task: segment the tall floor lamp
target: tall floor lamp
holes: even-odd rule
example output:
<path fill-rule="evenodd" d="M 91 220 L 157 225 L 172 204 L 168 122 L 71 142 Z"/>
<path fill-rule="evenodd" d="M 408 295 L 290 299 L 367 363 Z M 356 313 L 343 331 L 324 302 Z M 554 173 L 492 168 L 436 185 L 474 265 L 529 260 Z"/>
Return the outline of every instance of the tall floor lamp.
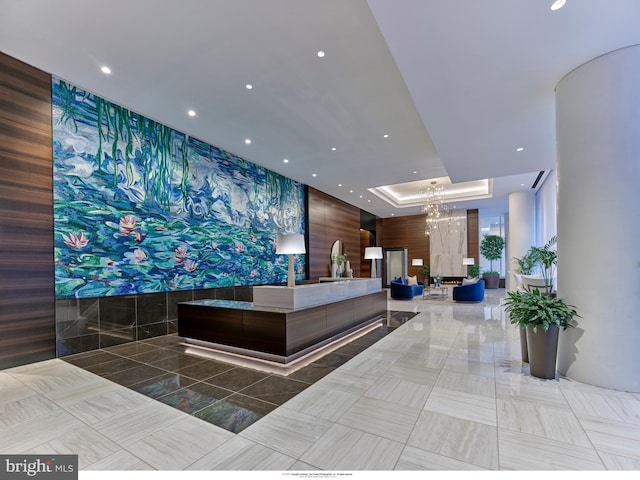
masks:
<path fill-rule="evenodd" d="M 376 265 L 376 259 L 382 259 L 383 257 L 382 251 L 382 247 L 365 247 L 364 259 L 372 259 L 371 266 L 371 278 L 377 278 Z"/>
<path fill-rule="evenodd" d="M 304 236 L 301 234 L 284 234 L 278 236 L 276 242 L 276 254 L 288 254 L 288 287 L 295 287 L 295 276 L 293 260 L 293 255 L 296 254 L 306 253 Z"/>

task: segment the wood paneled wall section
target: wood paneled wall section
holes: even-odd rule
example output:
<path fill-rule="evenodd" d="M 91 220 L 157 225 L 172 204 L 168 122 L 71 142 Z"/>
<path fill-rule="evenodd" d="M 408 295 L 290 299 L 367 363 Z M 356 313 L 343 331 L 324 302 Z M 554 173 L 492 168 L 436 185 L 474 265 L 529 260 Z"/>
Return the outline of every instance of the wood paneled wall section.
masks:
<path fill-rule="evenodd" d="M 53 186 L 51 114 L 51 76 L 4 54 L 0 53 L 0 369 L 56 357 L 53 225 Z"/>
<path fill-rule="evenodd" d="M 408 269 L 411 276 L 416 275 L 422 280 L 421 267 L 411 267 L 411 260 L 415 258 L 422 258 L 425 265 L 430 263 L 430 249 L 429 238 L 425 236 L 425 215 L 415 215 L 411 216 L 387 218 L 382 219 L 382 228 L 378 228 L 378 238 L 382 237 L 382 246 L 386 248 L 395 247 L 403 247 L 408 249 L 409 262 Z M 479 261 L 478 220 L 478 209 L 467 210 L 467 254 L 476 259 L 476 265 Z"/>
<path fill-rule="evenodd" d="M 475 259 L 475 264 L 479 266 L 479 213 L 478 209 L 469 209 L 467 212 L 467 251 L 468 257 L 471 257 Z"/>
<path fill-rule="evenodd" d="M 371 274 L 371 260 L 364 260 L 364 256 L 365 248 L 373 245 L 371 232 L 369 230 L 361 229 L 360 232 L 360 276 L 363 277 L 370 278 Z"/>
<path fill-rule="evenodd" d="M 430 249 L 429 238 L 425 236 L 425 215 L 415 215 L 411 216 L 383 218 L 382 239 L 382 246 L 386 248 L 403 247 L 408 249 L 408 271 L 410 276 L 417 275 L 419 280 L 423 280 L 422 267 L 412 266 L 411 261 L 415 258 L 422 258 L 425 265 L 429 263 L 430 253 Z M 384 263 L 383 265 L 383 274 L 384 272 Z"/>
<path fill-rule="evenodd" d="M 336 240 L 344 241 L 344 250 L 353 270 L 354 277 L 360 276 L 360 209 L 310 187 L 308 187 L 308 202 L 309 270 L 309 279 L 316 282 L 320 276 L 330 276 L 330 256 L 332 244 Z"/>

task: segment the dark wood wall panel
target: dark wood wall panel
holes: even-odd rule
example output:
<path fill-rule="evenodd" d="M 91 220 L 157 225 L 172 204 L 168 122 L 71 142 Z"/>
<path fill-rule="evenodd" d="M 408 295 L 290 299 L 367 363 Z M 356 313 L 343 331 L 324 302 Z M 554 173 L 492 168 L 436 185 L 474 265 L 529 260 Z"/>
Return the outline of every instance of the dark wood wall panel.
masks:
<path fill-rule="evenodd" d="M 371 246 L 375 246 L 373 240 L 371 232 L 369 230 L 361 229 L 360 232 L 360 276 L 370 278 L 371 274 L 371 260 L 365 260 L 364 257 L 365 248 Z"/>
<path fill-rule="evenodd" d="M 467 246 L 468 256 L 475 258 L 475 264 L 479 266 L 479 213 L 478 209 L 471 209 L 467 211 Z"/>
<path fill-rule="evenodd" d="M 411 265 L 411 261 L 416 258 L 422 258 L 424 265 L 429 264 L 430 258 L 430 248 L 429 237 L 425 236 L 425 215 L 412 215 L 414 216 L 395 217 L 385 218 L 383 221 L 383 246 L 386 248 L 403 247 L 408 249 L 408 267 L 410 276 L 417 275 L 419 280 L 423 280 L 422 267 L 415 267 Z"/>
<path fill-rule="evenodd" d="M 0 369 L 56 357 L 53 227 L 53 199 L 51 109 L 51 76 L 4 54 L 0 53 Z"/>
<path fill-rule="evenodd" d="M 308 192 L 309 218 L 308 222 L 309 228 L 309 280 L 317 281 L 319 277 L 330 276 L 330 258 L 331 246 L 335 240 L 341 240 L 344 244 L 344 250 L 353 270 L 354 277 L 360 277 L 360 226 L 360 209 L 348 204 L 331 196 L 309 187 Z"/>

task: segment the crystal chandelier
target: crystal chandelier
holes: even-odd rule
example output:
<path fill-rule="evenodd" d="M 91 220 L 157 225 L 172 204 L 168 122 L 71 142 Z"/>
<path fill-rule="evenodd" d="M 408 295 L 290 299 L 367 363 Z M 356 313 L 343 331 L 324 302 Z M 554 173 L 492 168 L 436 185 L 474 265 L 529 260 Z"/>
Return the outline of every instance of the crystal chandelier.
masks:
<path fill-rule="evenodd" d="M 425 236 L 429 236 L 433 230 L 437 230 L 439 221 L 446 219 L 449 213 L 447 204 L 445 202 L 444 186 L 433 180 L 426 190 L 420 192 L 425 202 L 423 207 L 423 211 L 426 215 Z"/>

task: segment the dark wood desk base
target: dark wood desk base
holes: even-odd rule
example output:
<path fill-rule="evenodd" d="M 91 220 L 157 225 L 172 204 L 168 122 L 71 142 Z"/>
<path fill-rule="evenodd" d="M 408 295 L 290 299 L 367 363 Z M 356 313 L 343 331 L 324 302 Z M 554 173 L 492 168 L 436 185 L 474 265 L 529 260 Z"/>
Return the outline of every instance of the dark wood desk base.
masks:
<path fill-rule="evenodd" d="M 382 291 L 332 303 L 301 309 L 277 309 L 256 307 L 246 302 L 218 302 L 211 300 L 178 303 L 178 334 L 188 342 L 193 339 L 197 345 L 204 346 L 208 344 L 214 348 L 286 364 L 323 346 L 380 320 L 387 310 L 387 291 Z"/>

